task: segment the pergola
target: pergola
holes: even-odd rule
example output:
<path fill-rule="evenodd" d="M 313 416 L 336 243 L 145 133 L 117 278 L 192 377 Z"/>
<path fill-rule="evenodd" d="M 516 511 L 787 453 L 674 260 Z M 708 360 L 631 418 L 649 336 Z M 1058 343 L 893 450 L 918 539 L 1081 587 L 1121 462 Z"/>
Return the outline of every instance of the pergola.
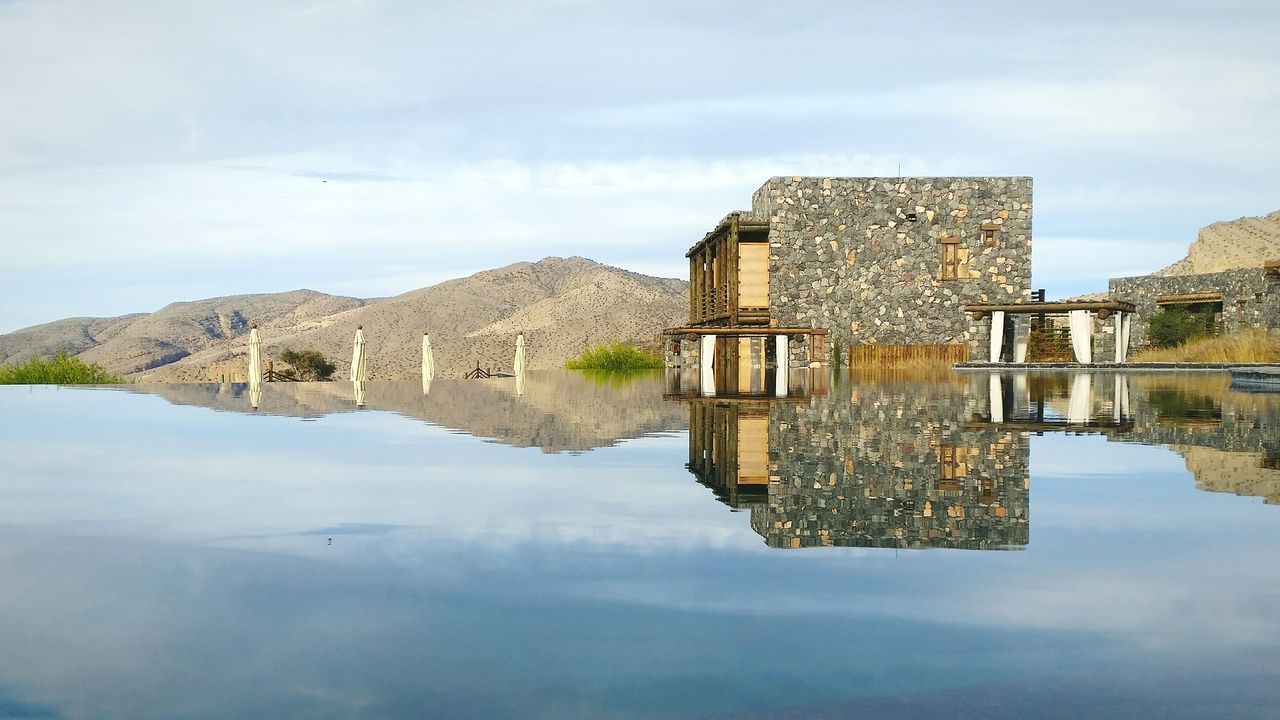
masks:
<path fill-rule="evenodd" d="M 1092 344 L 1094 315 L 1103 321 L 1114 315 L 1116 342 L 1114 362 L 1123 363 L 1127 359 L 1130 331 L 1134 305 L 1124 301 L 1106 300 L 1102 301 L 1062 301 L 1001 304 L 979 303 L 966 304 L 963 308 L 977 319 L 990 318 L 990 362 L 1006 362 L 1004 352 L 1006 324 L 1012 323 L 1013 337 L 1012 362 L 1016 364 L 1026 363 L 1028 333 L 1019 333 L 1019 326 L 1030 322 L 1030 316 L 1064 315 L 1068 318 L 1073 352 L 1077 363 L 1087 364 L 1095 362 Z"/>

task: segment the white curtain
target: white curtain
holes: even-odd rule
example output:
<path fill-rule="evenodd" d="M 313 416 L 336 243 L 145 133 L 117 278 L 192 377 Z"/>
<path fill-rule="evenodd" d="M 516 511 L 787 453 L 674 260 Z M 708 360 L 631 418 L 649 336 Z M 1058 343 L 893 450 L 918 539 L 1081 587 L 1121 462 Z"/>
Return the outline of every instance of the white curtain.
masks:
<path fill-rule="evenodd" d="M 1068 423 L 1073 424 L 1085 424 L 1091 419 L 1092 409 L 1092 379 L 1090 373 L 1083 372 L 1075 375 L 1073 379 L 1068 402 Z"/>
<path fill-rule="evenodd" d="M 989 399 L 990 417 L 992 423 L 1004 423 L 1003 393 L 1002 382 L 1001 376 L 997 373 L 991 373 L 989 380 Z"/>
<path fill-rule="evenodd" d="M 1030 317 L 1027 315 L 1019 315 L 1016 320 L 1014 331 L 1015 335 L 1014 350 L 1014 362 L 1020 364 L 1026 362 L 1029 338 L 1029 331 Z"/>
<path fill-rule="evenodd" d="M 1083 363 L 1091 363 L 1092 314 L 1087 310 L 1071 310 L 1068 314 L 1071 340 L 1076 362 Z"/>
<path fill-rule="evenodd" d="M 1122 350 L 1120 362 L 1127 361 L 1130 344 L 1130 339 L 1132 319 L 1132 313 L 1122 313 L 1123 317 L 1123 322 L 1121 328 L 1120 339 Z"/>
<path fill-rule="evenodd" d="M 789 356 L 788 335 L 776 335 L 775 340 L 775 376 L 775 396 L 780 397 L 786 397 L 788 393 L 789 367 Z"/>
<path fill-rule="evenodd" d="M 1118 363 L 1124 362 L 1125 352 L 1123 337 L 1124 313 L 1116 310 L 1114 317 L 1115 321 L 1115 362 Z"/>
<path fill-rule="evenodd" d="M 1002 311 L 992 311 L 991 316 L 990 349 L 989 358 L 990 362 L 1001 362 L 1001 351 L 1003 346 L 1005 313 Z"/>
<path fill-rule="evenodd" d="M 713 363 L 716 341 L 716 337 L 712 335 L 702 335 L 700 342 L 700 387 L 702 396 L 715 396 L 715 377 Z"/>
<path fill-rule="evenodd" d="M 1128 376 L 1123 373 L 1117 373 L 1115 377 L 1114 395 L 1113 402 L 1113 418 L 1118 422 L 1130 416 L 1130 405 L 1129 382 Z"/>
<path fill-rule="evenodd" d="M 1019 407 L 1026 408 L 1029 413 L 1031 403 L 1029 389 L 1028 377 L 1026 372 L 1022 372 L 1015 375 L 1013 385 L 1015 402 L 1019 403 Z"/>

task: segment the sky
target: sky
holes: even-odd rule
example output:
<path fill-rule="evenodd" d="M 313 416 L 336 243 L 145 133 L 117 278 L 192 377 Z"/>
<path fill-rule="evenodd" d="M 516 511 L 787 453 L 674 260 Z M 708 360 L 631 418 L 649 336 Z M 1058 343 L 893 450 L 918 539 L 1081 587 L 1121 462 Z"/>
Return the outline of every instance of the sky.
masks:
<path fill-rule="evenodd" d="M 1269 2 L 821 2 L 378 2 L 0 0 L 0 333 L 60 318 L 153 311 L 175 300 L 303 288 L 361 297 L 392 295 L 512 262 L 575 254 L 657 276 L 685 277 L 684 252 L 728 211 L 749 207 L 751 193 L 772 175 L 1029 175 L 1034 178 L 1033 283 L 1055 297 L 1105 289 L 1107 278 L 1149 272 L 1181 258 L 1199 228 L 1212 222 L 1280 210 L 1280 4 Z"/>

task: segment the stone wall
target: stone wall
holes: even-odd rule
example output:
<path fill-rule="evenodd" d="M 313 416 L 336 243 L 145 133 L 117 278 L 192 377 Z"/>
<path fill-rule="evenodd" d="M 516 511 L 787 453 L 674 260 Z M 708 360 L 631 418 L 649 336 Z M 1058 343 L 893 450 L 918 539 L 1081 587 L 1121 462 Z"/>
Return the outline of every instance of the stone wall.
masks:
<path fill-rule="evenodd" d="M 1113 299 L 1134 303 L 1136 312 L 1131 333 L 1130 347 L 1136 350 L 1147 343 L 1149 317 L 1158 310 L 1156 296 L 1206 293 L 1221 293 L 1223 310 L 1222 317 L 1223 332 L 1231 333 L 1251 327 L 1262 327 L 1280 332 L 1280 279 L 1267 277 L 1260 267 L 1204 274 L 1163 276 L 1152 275 L 1110 279 L 1109 294 Z"/>
<path fill-rule="evenodd" d="M 772 317 L 782 326 L 825 327 L 831 331 L 829 346 L 867 343 L 941 344 L 969 343 L 972 356 L 980 349 L 961 306 L 969 302 L 1012 302 L 1030 299 L 1032 186 L 1031 178 L 857 178 L 775 177 L 754 193 L 752 214 L 770 220 L 770 300 Z M 943 238 L 958 240 L 959 279 L 942 280 Z M 983 241 L 983 224 L 998 227 L 992 246 Z"/>
<path fill-rule="evenodd" d="M 917 384 L 908 391 L 891 383 L 842 387 L 853 396 L 816 397 L 804 404 L 780 403 L 770 406 L 769 441 L 771 475 L 766 502 L 751 506 L 751 526 L 773 547 L 789 548 L 826 545 L 912 548 L 937 547 L 1000 549 L 1025 546 L 1029 540 L 1029 444 L 1026 434 L 993 428 L 965 427 L 965 421 L 978 412 L 983 392 L 969 380 L 937 384 L 923 391 Z"/>

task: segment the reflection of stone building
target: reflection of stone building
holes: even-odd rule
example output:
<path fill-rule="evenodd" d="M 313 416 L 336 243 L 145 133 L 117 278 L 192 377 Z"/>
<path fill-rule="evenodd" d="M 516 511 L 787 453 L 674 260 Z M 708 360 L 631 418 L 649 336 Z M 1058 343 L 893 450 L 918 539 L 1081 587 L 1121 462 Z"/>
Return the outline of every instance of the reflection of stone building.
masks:
<path fill-rule="evenodd" d="M 1048 432 L 1054 431 L 1099 433 L 1112 441 L 1166 446 L 1183 457 L 1200 490 L 1262 497 L 1267 503 L 1280 504 L 1280 396 L 1231 391 L 1229 378 L 1223 373 L 1137 375 L 1125 373 L 1080 373 L 1070 374 L 1007 373 L 990 375 L 989 403 L 980 416 L 967 425 L 976 429 Z"/>
<path fill-rule="evenodd" d="M 814 398 L 808 402 L 773 402 L 691 401 L 690 469 L 728 505 L 751 508 L 751 525 L 771 547 L 792 548 L 826 545 L 907 548 L 945 547 L 975 549 L 1008 549 L 1028 544 L 1029 448 L 1025 433 L 963 427 L 964 420 L 978 410 L 963 386 L 945 384 L 929 386 L 860 385 L 851 399 L 840 397 Z M 767 453 L 768 484 L 759 471 Z"/>

